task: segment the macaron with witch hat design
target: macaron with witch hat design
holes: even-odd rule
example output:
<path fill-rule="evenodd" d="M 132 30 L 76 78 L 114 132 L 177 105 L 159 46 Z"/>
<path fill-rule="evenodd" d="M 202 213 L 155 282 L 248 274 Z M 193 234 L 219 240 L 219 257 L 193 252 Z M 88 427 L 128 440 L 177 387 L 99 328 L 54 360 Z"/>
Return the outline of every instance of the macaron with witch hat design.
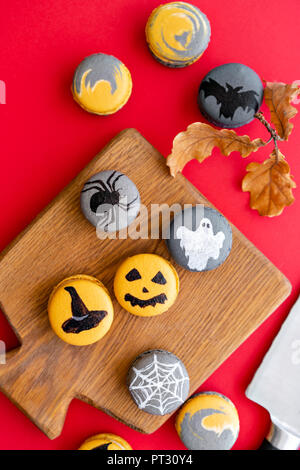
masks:
<path fill-rule="evenodd" d="M 65 279 L 54 288 L 49 298 L 48 307 L 49 320 L 53 330 L 61 339 L 70 344 L 80 346 L 91 344 L 101 339 L 107 333 L 111 326 L 113 319 L 113 307 L 111 299 L 107 290 L 99 280 L 91 276 L 83 275 L 76 275 Z"/>

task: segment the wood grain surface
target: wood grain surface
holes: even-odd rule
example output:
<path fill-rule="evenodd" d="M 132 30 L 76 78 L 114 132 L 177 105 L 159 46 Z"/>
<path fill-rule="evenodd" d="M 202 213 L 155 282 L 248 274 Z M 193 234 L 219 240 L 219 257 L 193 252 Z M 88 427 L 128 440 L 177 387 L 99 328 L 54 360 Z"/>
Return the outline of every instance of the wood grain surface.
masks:
<path fill-rule="evenodd" d="M 109 169 L 121 170 L 135 182 L 140 192 L 143 204 L 203 203 L 212 206 L 197 190 L 180 175 L 174 179 L 170 176 L 163 157 L 135 129 L 128 129 L 117 135 L 0 256 L 0 305 L 19 338 L 21 347 L 9 353 L 6 365 L 0 366 L 0 388 L 43 432 L 53 439 L 61 433 L 66 413 L 71 400 L 76 397 L 93 405 L 142 432 L 153 433 L 169 416 L 153 416 L 139 410 L 131 399 L 125 384 L 126 375 L 130 364 L 138 354 L 148 349 L 157 348 L 169 350 L 181 358 L 190 374 L 191 394 L 290 293 L 290 285 L 287 279 L 233 226 L 233 248 L 226 262 L 216 270 L 203 273 L 193 273 L 176 266 L 180 279 L 180 293 L 173 307 L 161 316 L 147 318 L 137 317 L 123 310 L 115 300 L 112 286 L 117 264 L 127 256 L 143 252 L 153 252 L 170 259 L 164 240 L 138 239 L 113 239 L 99 240 L 94 229 L 81 214 L 79 202 L 80 191 L 85 181 L 98 171 Z M 53 287 L 64 278 L 79 273 L 96 276 L 107 286 L 112 296 L 115 310 L 115 318 L 110 332 L 96 344 L 83 347 L 70 346 L 55 336 L 50 327 L 47 314 L 47 301 Z"/>

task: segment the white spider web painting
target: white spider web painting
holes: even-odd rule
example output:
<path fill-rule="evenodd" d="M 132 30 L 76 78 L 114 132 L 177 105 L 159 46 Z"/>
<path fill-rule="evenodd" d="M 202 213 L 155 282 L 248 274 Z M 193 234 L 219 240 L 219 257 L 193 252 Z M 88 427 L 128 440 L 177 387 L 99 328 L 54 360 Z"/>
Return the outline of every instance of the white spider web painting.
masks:
<path fill-rule="evenodd" d="M 163 415 L 170 413 L 180 406 L 186 399 L 188 395 L 189 385 L 189 378 L 185 368 L 181 362 L 174 356 L 176 362 L 168 363 L 162 361 L 163 353 L 160 358 L 154 353 L 152 362 L 141 368 L 132 367 L 132 370 L 135 374 L 129 386 L 129 389 L 135 401 L 139 408 L 152 414 Z"/>

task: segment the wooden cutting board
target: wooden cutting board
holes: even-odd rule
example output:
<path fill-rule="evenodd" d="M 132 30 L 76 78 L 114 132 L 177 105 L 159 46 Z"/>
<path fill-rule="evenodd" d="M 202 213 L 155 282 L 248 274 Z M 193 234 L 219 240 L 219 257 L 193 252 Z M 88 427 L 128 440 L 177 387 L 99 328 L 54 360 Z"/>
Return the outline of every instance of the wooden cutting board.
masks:
<path fill-rule="evenodd" d="M 178 298 L 170 310 L 160 316 L 148 318 L 136 317 L 123 310 L 115 300 L 112 285 L 118 263 L 127 256 L 142 252 L 153 252 L 170 259 L 164 240 L 137 239 L 98 240 L 95 229 L 82 217 L 79 204 L 79 195 L 84 182 L 97 172 L 107 169 L 115 169 L 125 173 L 137 184 L 143 204 L 203 203 L 212 206 L 197 190 L 180 175 L 175 180 L 170 176 L 163 157 L 135 129 L 128 129 L 117 135 L 0 256 L 0 305 L 19 338 L 22 347 L 8 353 L 7 365 L 0 365 L 0 388 L 38 427 L 52 439 L 60 435 L 69 404 L 74 397 L 91 404 L 142 432 L 151 433 L 161 426 L 170 416 L 153 416 L 139 410 L 130 397 L 125 384 L 126 375 L 131 361 L 143 351 L 154 348 L 166 349 L 180 356 L 189 373 L 191 393 L 264 321 L 290 293 L 290 283 L 234 226 L 232 251 L 226 262 L 216 270 L 203 273 L 188 272 L 176 265 L 180 279 L 180 290 Z M 93 345 L 82 347 L 70 346 L 55 336 L 49 325 L 47 313 L 47 301 L 53 286 L 66 277 L 79 273 L 96 276 L 108 287 L 114 302 L 115 317 L 111 330 L 102 340 Z"/>

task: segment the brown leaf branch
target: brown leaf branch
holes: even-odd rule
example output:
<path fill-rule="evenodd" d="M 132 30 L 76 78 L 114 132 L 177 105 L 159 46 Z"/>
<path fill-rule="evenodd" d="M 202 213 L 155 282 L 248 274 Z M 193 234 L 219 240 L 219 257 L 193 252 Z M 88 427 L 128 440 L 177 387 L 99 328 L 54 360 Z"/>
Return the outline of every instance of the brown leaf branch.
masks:
<path fill-rule="evenodd" d="M 279 159 L 279 151 L 277 141 L 280 140 L 282 141 L 283 140 L 277 133 L 275 129 L 273 129 L 269 123 L 265 118 L 262 112 L 260 111 L 253 116 L 257 119 L 264 125 L 270 134 L 271 135 L 270 140 L 266 143 L 268 143 L 273 140 L 274 144 L 276 157 L 276 161 L 280 160 Z"/>
<path fill-rule="evenodd" d="M 275 128 L 280 138 L 284 140 L 287 140 L 293 128 L 293 124 L 289 121 L 297 114 L 297 109 L 291 105 L 291 101 L 300 93 L 300 88 L 294 84 L 286 84 L 278 82 L 267 82 L 264 91 L 264 98 L 271 114 L 271 121 Z"/>
<path fill-rule="evenodd" d="M 291 189 L 297 187 L 290 174 L 290 168 L 280 150 L 277 157 L 275 149 L 268 159 L 262 163 L 252 162 L 246 167 L 247 173 L 242 182 L 242 191 L 250 191 L 250 207 L 257 210 L 260 215 L 272 217 L 280 215 L 285 207 L 291 205 L 294 201 L 294 197 Z"/>
<path fill-rule="evenodd" d="M 173 146 L 171 155 L 166 159 L 172 176 L 176 176 L 177 173 L 181 171 L 187 162 L 195 158 L 202 163 L 206 158 L 210 156 L 214 147 L 218 147 L 221 152 L 224 156 L 228 156 L 232 151 L 238 151 L 243 158 L 247 157 L 250 153 L 254 152 L 267 143 L 259 138 L 252 141 L 247 135 L 241 136 L 237 135 L 235 131 L 226 129 L 218 130 L 207 124 L 198 122 L 188 126 L 187 130 L 178 134 L 173 141 Z"/>
<path fill-rule="evenodd" d="M 201 163 L 212 154 L 213 150 L 216 146 L 225 157 L 234 151 L 238 151 L 243 158 L 274 140 L 274 149 L 269 159 L 262 163 L 252 163 L 247 166 L 247 173 L 243 180 L 242 189 L 250 192 L 250 206 L 262 215 L 273 216 L 281 214 L 284 207 L 290 205 L 294 200 L 292 189 L 296 186 L 290 174 L 290 169 L 278 147 L 278 141 L 287 140 L 292 130 L 293 126 L 290 121 L 298 111 L 290 103 L 300 92 L 300 88 L 296 85 L 289 85 L 282 83 L 273 83 L 267 82 L 264 92 L 265 100 L 271 114 L 271 122 L 275 128 L 266 120 L 262 112 L 257 112 L 254 116 L 266 127 L 271 137 L 267 143 L 260 138 L 251 141 L 247 135 L 241 136 L 237 135 L 235 131 L 226 129 L 218 130 L 207 124 L 198 122 L 191 124 L 185 131 L 178 134 L 173 141 L 172 151 L 167 160 L 171 175 L 174 176 L 183 169 L 186 163 L 195 158 Z"/>

